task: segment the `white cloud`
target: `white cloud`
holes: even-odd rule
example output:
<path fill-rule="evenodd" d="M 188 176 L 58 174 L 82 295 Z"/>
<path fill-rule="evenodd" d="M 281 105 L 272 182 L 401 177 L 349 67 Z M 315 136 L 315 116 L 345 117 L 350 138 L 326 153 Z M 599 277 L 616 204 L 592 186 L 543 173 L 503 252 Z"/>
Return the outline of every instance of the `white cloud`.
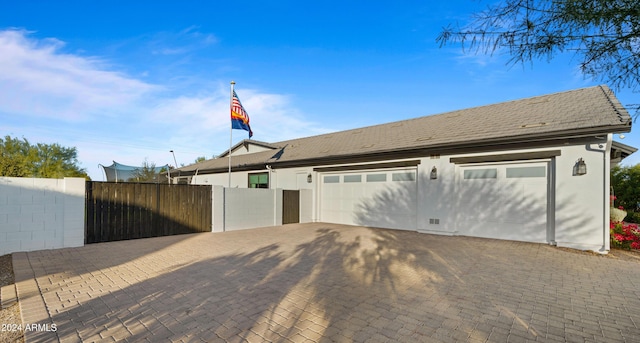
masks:
<path fill-rule="evenodd" d="M 212 83 L 191 85 L 190 89 L 206 89 L 211 91 L 186 91 L 173 85 L 154 85 L 113 69 L 108 60 L 63 52 L 65 43 L 56 39 L 35 39 L 34 34 L 23 30 L 0 30 L 0 118 L 0 136 L 9 135 L 26 138 L 33 142 L 57 143 L 77 148 L 79 160 L 88 170 L 92 178 L 102 180 L 102 174 L 97 164 L 110 164 L 112 160 L 127 164 L 139 165 L 145 158 L 157 164 L 173 163 L 169 150 L 174 150 L 179 164 L 190 164 L 199 156 L 211 157 L 227 149 L 229 142 L 229 85 L 221 81 Z M 315 123 L 307 121 L 302 113 L 294 105 L 291 96 L 271 93 L 241 87 L 236 89 L 250 117 L 255 139 L 271 142 L 326 132 Z M 213 36 L 198 33 L 189 28 L 183 34 L 197 35 L 203 42 L 215 40 Z M 234 130 L 234 143 L 247 137 L 247 132 Z M 152 70 L 154 65 L 144 65 Z"/>
<path fill-rule="evenodd" d="M 198 26 L 191 26 L 178 32 L 165 31 L 156 33 L 149 37 L 139 37 L 144 40 L 143 46 L 146 48 L 144 49 L 152 51 L 152 54 L 161 55 L 186 55 L 211 46 L 217 44 L 219 41 L 215 35 L 198 31 Z"/>
<path fill-rule="evenodd" d="M 99 59 L 66 54 L 59 52 L 64 45 L 61 41 L 54 39 L 37 40 L 30 37 L 30 33 L 23 30 L 6 30 L 0 32 L 0 88 L 0 111 L 19 115 L 49 117 L 68 120 L 81 120 L 88 113 L 95 113 L 133 104 L 147 94 L 158 89 L 158 87 L 126 76 L 118 72 L 106 70 Z"/>
<path fill-rule="evenodd" d="M 163 122 L 170 121 L 174 124 L 169 129 L 166 140 L 167 150 L 174 149 L 177 155 L 183 158 L 179 163 L 191 164 L 199 156 L 210 158 L 223 152 L 228 149 L 230 124 L 229 102 L 230 90 L 221 84 L 209 93 L 192 96 L 182 96 L 161 101 L 158 106 L 148 113 L 148 118 Z M 306 120 L 299 110 L 295 108 L 289 96 L 277 94 L 266 93 L 251 89 L 237 89 L 237 93 L 250 117 L 250 122 L 254 135 L 252 139 L 271 142 L 329 132 L 317 124 Z M 248 132 L 240 130 L 233 130 L 233 144 L 248 137 Z"/>
<path fill-rule="evenodd" d="M 218 38 L 215 35 L 207 33 L 203 33 L 198 30 L 199 27 L 194 25 L 187 28 L 181 31 L 180 34 L 185 36 L 190 37 L 197 41 L 203 45 L 210 45 L 215 44 L 219 42 Z"/>
<path fill-rule="evenodd" d="M 286 95 L 261 93 L 254 90 L 248 90 L 238 94 L 245 108 L 249 114 L 251 122 L 251 126 L 256 139 L 269 142 L 283 140 L 328 132 L 330 130 L 320 127 L 318 123 L 307 121 L 299 110 L 292 106 L 291 97 Z"/>

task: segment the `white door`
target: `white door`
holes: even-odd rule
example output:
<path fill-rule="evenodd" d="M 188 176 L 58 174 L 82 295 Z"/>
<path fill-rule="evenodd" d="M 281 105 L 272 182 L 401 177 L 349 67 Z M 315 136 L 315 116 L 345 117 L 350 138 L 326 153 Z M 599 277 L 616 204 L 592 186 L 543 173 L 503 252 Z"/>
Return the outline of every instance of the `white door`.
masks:
<path fill-rule="evenodd" d="M 320 174 L 320 220 L 325 222 L 387 228 L 416 230 L 416 168 L 409 169 L 377 170 Z"/>
<path fill-rule="evenodd" d="M 477 165 L 469 165 L 459 167 L 457 188 L 458 192 L 458 203 L 456 221 L 458 233 L 462 235 L 513 240 L 537 242 L 547 242 L 547 218 L 549 191 L 548 162 L 537 162 L 535 163 L 524 163 Z"/>

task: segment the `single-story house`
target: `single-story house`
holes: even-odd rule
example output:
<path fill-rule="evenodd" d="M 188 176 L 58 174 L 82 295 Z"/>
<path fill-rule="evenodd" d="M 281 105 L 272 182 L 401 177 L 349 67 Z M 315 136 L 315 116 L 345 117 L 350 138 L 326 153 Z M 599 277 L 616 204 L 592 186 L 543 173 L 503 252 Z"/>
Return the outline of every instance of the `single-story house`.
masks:
<path fill-rule="evenodd" d="M 634 152 L 635 148 L 613 141 L 613 134 L 630 132 L 632 119 L 609 88 L 603 85 L 361 128 L 271 143 L 245 139 L 217 158 L 173 170 L 176 182 L 228 186 L 228 156 L 231 152 L 231 187 L 252 188 L 312 189 L 312 221 L 359 225 L 451 235 L 460 235 L 544 243 L 606 253 L 609 249 L 610 166 Z"/>

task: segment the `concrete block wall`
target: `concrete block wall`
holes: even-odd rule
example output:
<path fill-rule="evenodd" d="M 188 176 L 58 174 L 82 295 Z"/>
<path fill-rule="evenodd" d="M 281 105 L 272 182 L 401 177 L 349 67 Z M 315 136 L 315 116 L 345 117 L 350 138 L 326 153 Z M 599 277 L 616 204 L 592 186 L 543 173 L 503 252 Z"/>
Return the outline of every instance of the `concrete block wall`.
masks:
<path fill-rule="evenodd" d="M 223 186 L 212 186 L 212 232 L 224 232 L 225 209 L 224 202 L 225 190 Z"/>
<path fill-rule="evenodd" d="M 278 225 L 282 224 L 282 189 L 259 189 L 237 188 L 224 188 L 224 231 L 229 231 L 243 229 Z M 217 222 L 214 213 L 214 223 Z"/>
<path fill-rule="evenodd" d="M 27 251 L 84 246 L 85 205 L 85 178 L 48 179 L 38 178 L 28 178 L 0 177 L 0 255 L 21 251 Z"/>

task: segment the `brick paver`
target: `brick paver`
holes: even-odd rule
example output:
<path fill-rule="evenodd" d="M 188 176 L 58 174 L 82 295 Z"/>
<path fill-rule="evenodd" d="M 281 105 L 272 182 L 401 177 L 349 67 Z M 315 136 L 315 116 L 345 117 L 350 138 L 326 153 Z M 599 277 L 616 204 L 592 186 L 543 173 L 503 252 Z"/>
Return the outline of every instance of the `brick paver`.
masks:
<path fill-rule="evenodd" d="M 402 231 L 313 223 L 220 233 L 205 233 L 97 244 L 76 248 L 13 254 L 17 292 L 25 324 L 41 324 L 40 328 L 25 333 L 26 342 L 124 341 L 215 342 L 429 342 L 635 342 L 640 340 L 640 263 L 571 252 L 545 245 L 475 238 L 438 236 Z M 56 331 L 46 331 L 44 324 L 55 325 Z"/>

